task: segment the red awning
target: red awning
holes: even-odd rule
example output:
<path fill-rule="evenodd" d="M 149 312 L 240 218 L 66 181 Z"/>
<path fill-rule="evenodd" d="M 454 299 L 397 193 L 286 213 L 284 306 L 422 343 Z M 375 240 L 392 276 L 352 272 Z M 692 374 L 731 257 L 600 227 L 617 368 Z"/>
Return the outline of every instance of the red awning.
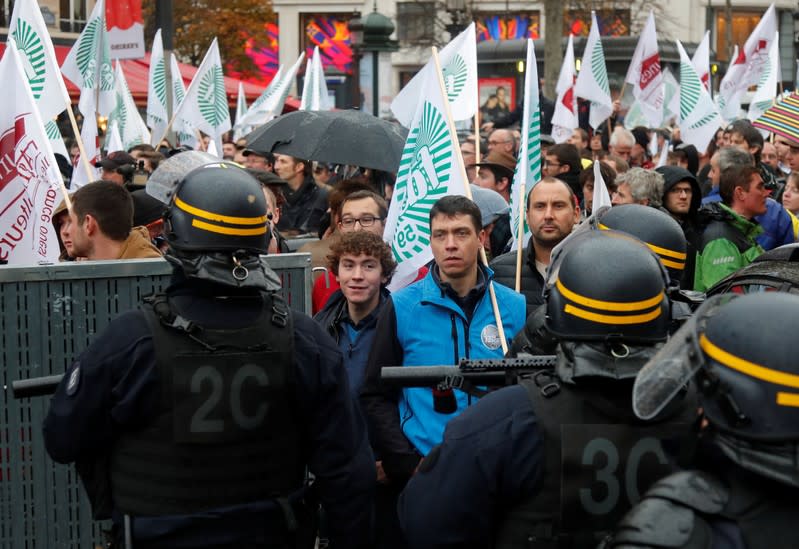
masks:
<path fill-rule="evenodd" d="M 121 61 L 123 71 L 134 100 L 139 107 L 146 107 L 148 88 L 150 54 L 148 52 L 144 59 Z M 235 108 L 237 100 L 239 80 L 225 77 L 225 86 L 229 104 L 231 108 Z M 245 81 L 243 88 L 249 104 L 258 97 L 265 88 L 260 85 L 256 85 Z M 189 86 L 197 68 L 187 64 L 178 63 L 185 86 Z M 70 47 L 54 45 L 58 65 L 61 65 L 68 54 Z M 70 96 L 73 102 L 77 103 L 80 93 L 79 89 L 69 80 L 64 78 Z M 289 97 L 284 107 L 284 112 L 297 110 L 299 106 L 299 100 Z M 0 44 L 0 56 L 5 52 L 5 44 Z"/>

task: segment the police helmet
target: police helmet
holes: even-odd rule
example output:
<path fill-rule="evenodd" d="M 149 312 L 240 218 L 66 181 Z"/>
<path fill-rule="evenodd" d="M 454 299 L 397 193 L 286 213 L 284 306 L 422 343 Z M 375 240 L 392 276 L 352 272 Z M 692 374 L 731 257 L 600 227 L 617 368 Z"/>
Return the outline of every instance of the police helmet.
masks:
<path fill-rule="evenodd" d="M 560 339 L 582 341 L 599 341 L 652 344 L 667 339 L 670 319 L 670 304 L 665 292 L 668 285 L 668 276 L 656 256 L 641 242 L 620 231 L 584 231 L 559 253 L 558 263 L 550 266 L 548 285 L 546 290 L 547 328 Z"/>
<path fill-rule="evenodd" d="M 681 226 L 668 214 L 655 208 L 638 204 L 626 204 L 613 207 L 602 212 L 598 219 L 598 228 L 603 229 L 610 229 L 622 231 L 632 235 L 644 242 L 658 257 L 666 269 L 673 285 L 679 286 L 685 268 L 687 256 L 687 242 Z"/>
<path fill-rule="evenodd" d="M 266 200 L 258 182 L 242 168 L 230 162 L 215 162 L 195 169 L 189 173 L 178 183 L 164 218 L 164 230 L 166 241 L 172 249 L 185 253 L 234 252 L 256 254 L 267 254 L 270 235 L 266 212 Z"/>

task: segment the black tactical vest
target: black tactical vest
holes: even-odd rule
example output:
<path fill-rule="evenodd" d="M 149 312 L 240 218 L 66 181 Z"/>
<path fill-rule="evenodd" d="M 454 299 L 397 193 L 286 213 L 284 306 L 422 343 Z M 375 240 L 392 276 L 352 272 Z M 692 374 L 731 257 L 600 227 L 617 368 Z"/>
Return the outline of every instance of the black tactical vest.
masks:
<path fill-rule="evenodd" d="M 159 381 L 160 403 L 154 419 L 140 430 L 121 434 L 112 451 L 111 480 L 115 506 L 121 512 L 135 516 L 182 514 L 285 496 L 303 486 L 304 463 L 300 459 L 299 431 L 292 407 L 293 365 L 293 324 L 290 311 L 280 297 L 264 295 L 261 315 L 255 325 L 237 329 L 211 329 L 192 326 L 171 311 L 164 296 L 158 296 L 142 307 L 153 336 Z"/>
<path fill-rule="evenodd" d="M 542 485 L 535 495 L 507 512 L 497 532 L 494 547 L 498 549 L 594 547 L 655 480 L 676 470 L 675 455 L 692 451 L 690 427 L 697 415 L 695 392 L 689 391 L 656 422 L 643 423 L 634 416 L 631 404 L 632 380 L 622 381 L 595 378 L 581 381 L 586 387 L 562 382 L 554 372 L 540 372 L 520 382 L 528 391 L 537 420 L 543 434 L 545 459 Z"/>

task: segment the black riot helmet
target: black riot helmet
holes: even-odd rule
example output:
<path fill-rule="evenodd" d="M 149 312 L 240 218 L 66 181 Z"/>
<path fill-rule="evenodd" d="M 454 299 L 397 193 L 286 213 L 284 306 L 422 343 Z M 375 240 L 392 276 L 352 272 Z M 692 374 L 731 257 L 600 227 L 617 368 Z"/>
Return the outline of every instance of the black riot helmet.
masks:
<path fill-rule="evenodd" d="M 243 169 L 232 163 L 218 162 L 200 167 L 187 174 L 177 186 L 165 217 L 165 237 L 171 248 L 186 252 L 231 252 L 244 251 L 266 255 L 270 238 L 266 212 L 266 200 L 258 182 Z"/>
<path fill-rule="evenodd" d="M 785 483 L 799 486 L 799 369 L 794 343 L 784 332 L 799 319 L 799 296 L 785 293 L 765 292 L 738 296 L 732 293 L 710 297 L 649 363 L 640 372 L 635 383 L 633 405 L 636 414 L 643 419 L 654 416 L 664 408 L 681 387 L 693 379 L 697 381 L 702 406 L 713 433 L 713 442 L 732 460 L 744 468 Z"/>
<path fill-rule="evenodd" d="M 613 341 L 649 344 L 664 341 L 667 337 L 670 319 L 670 305 L 665 292 L 668 282 L 668 276 L 656 256 L 641 241 L 616 231 L 585 231 L 570 240 L 550 266 L 546 292 L 547 328 L 560 339 L 582 341 Z"/>
<path fill-rule="evenodd" d="M 599 215 L 597 226 L 601 229 L 611 229 L 625 232 L 634 236 L 645 243 L 658 257 L 668 272 L 672 285 L 679 286 L 685 268 L 687 256 L 687 243 L 684 232 L 680 225 L 668 214 L 655 208 L 638 204 L 626 204 L 613 207 L 604 211 Z"/>

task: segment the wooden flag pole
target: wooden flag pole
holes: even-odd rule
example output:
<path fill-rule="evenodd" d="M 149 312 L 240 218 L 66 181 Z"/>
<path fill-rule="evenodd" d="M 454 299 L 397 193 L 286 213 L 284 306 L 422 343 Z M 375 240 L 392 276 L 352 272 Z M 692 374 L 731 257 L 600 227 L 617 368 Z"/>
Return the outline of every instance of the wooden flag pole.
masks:
<path fill-rule="evenodd" d="M 445 84 L 443 78 L 437 49 L 434 45 L 432 48 L 432 56 L 434 61 L 436 76 L 438 80 L 443 100 L 446 119 L 450 135 L 452 141 L 457 135 L 452 117 Z M 493 284 L 490 280 L 488 288 L 502 349 L 504 356 L 508 351 L 508 347 L 500 312 Z M 460 148 L 453 143 L 453 153 L 457 161 L 457 169 L 461 172 L 462 179 L 465 183 L 465 191 L 467 198 L 472 199 L 471 189 L 467 180 L 465 167 Z M 480 247 L 480 256 L 484 265 L 488 267 L 488 262 L 484 247 Z"/>

